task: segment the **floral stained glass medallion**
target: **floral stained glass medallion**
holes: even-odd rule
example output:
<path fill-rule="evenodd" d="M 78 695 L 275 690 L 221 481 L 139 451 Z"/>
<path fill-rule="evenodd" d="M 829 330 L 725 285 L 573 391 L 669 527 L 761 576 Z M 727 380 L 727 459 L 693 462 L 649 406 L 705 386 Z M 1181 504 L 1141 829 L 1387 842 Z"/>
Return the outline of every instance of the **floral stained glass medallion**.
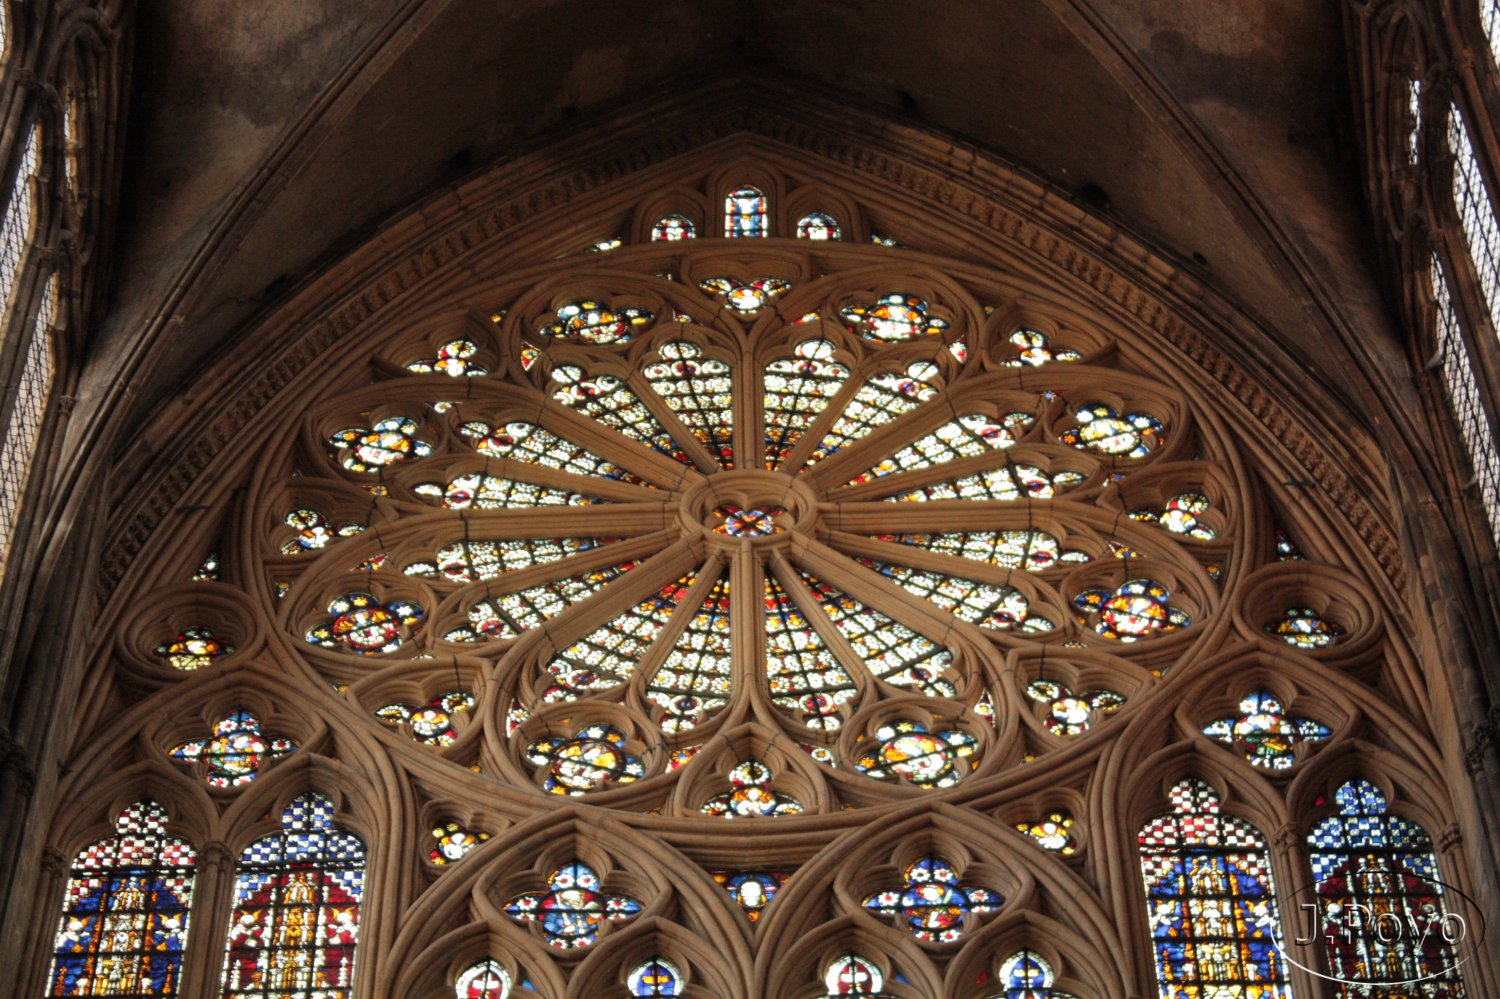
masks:
<path fill-rule="evenodd" d="M 1330 729 L 1316 720 L 1288 715 L 1279 699 L 1269 691 L 1260 690 L 1250 694 L 1240 701 L 1238 715 L 1217 720 L 1204 727 L 1204 735 L 1235 748 L 1254 766 L 1275 770 L 1286 770 L 1296 762 L 1296 748 L 1299 744 L 1325 742 L 1331 735 Z"/>
<path fill-rule="evenodd" d="M 961 884 L 957 872 L 949 862 L 936 856 L 927 856 L 910 864 L 903 872 L 903 885 L 881 890 L 866 897 L 863 903 L 865 908 L 878 916 L 894 918 L 920 941 L 947 942 L 958 939 L 973 916 L 997 911 L 1004 899 L 996 892 L 986 887 Z"/>
<path fill-rule="evenodd" d="M 183 742 L 170 750 L 171 757 L 181 762 L 197 764 L 202 768 L 204 779 L 211 787 L 222 788 L 239 787 L 253 780 L 267 762 L 297 750 L 297 743 L 288 738 L 267 736 L 262 730 L 260 721 L 252 712 L 235 711 L 215 724 L 210 739 Z"/>
<path fill-rule="evenodd" d="M 537 923 L 548 946 L 568 950 L 590 946 L 607 923 L 628 921 L 640 913 L 643 907 L 640 901 L 627 895 L 605 893 L 598 873 L 585 864 L 575 861 L 555 870 L 550 877 L 545 891 L 523 894 L 512 900 L 505 908 L 506 914 L 516 921 Z"/>

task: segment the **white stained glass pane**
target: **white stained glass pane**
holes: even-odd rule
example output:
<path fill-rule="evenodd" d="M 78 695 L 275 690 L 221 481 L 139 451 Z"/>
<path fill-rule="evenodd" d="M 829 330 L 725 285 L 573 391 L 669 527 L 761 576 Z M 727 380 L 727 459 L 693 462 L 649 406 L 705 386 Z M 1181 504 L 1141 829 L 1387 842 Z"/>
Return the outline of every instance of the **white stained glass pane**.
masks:
<path fill-rule="evenodd" d="M 1418 163 L 1420 158 L 1421 111 L 1421 81 L 1416 79 L 1410 79 L 1408 83 L 1408 94 L 1409 130 L 1406 137 L 1406 143 L 1409 162 L 1414 165 Z"/>
<path fill-rule="evenodd" d="M 28 480 L 28 475 L 40 435 L 54 375 L 54 361 L 51 331 L 55 310 L 56 280 L 54 275 L 46 283 L 42 301 L 27 349 L 15 400 L 0 452 L 0 578 L 4 573 L 16 532 L 22 497 Z"/>
<path fill-rule="evenodd" d="M 1472 369 L 1445 274 L 1438 258 L 1434 254 L 1431 264 L 1432 289 L 1436 315 L 1435 332 L 1445 383 L 1462 438 L 1468 451 L 1480 497 L 1496 538 L 1500 541 L 1500 460 L 1493 435 L 1481 403 L 1480 391 Z"/>
<path fill-rule="evenodd" d="M 33 213 L 33 197 L 31 179 L 37 172 L 41 129 L 37 126 L 31 129 L 24 148 L 12 192 L 0 223 L 0 305 L 9 303 L 15 284 L 24 250 L 32 229 Z"/>
<path fill-rule="evenodd" d="M 1451 106 L 1449 116 L 1449 147 L 1454 157 L 1453 192 L 1455 204 L 1491 317 L 1493 328 L 1500 330 L 1500 266 L 1500 232 L 1481 171 L 1458 106 Z"/>
<path fill-rule="evenodd" d="M 1480 0 L 1484 30 L 1488 39 L 1491 50 L 1496 59 L 1500 64 L 1500 0 Z"/>

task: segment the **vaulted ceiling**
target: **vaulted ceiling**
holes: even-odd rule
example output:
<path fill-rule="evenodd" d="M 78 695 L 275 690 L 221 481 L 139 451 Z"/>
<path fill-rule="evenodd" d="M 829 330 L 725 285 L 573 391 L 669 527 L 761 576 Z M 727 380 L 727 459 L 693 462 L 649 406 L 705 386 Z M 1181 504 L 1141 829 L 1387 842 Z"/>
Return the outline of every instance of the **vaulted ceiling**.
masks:
<path fill-rule="evenodd" d="M 155 408 L 286 292 L 420 196 L 497 160 L 537 148 L 567 128 L 608 128 L 610 110 L 661 95 L 745 78 L 903 116 L 1004 156 L 1154 242 L 1237 301 L 1326 386 L 1353 401 L 1380 397 L 1383 378 L 1404 387 L 1397 333 L 1380 293 L 1362 195 L 1342 25 L 1337 5 L 1296 0 L 1227 0 L 1209 7 L 1186 0 L 1016 0 L 902 0 L 572 0 L 296 0 L 157 0 L 140 5 L 115 282 L 81 395 L 99 400 L 128 386 L 138 416 Z"/>

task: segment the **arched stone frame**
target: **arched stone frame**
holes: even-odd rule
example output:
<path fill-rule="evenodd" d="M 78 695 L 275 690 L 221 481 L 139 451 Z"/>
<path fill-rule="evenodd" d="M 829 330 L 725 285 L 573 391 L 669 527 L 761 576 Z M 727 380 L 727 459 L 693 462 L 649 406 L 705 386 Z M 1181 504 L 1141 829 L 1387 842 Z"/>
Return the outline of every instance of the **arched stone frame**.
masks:
<path fill-rule="evenodd" d="M 51 344 L 52 374 L 46 408 L 36 417 L 40 426 L 30 467 L 46 468 L 62 440 L 74 390 L 81 375 L 87 322 L 105 276 L 90 265 L 97 248 L 110 238 L 119 165 L 115 157 L 127 51 L 121 38 L 130 18 L 129 5 L 115 0 L 61 0 L 57 2 L 8 5 L 9 31 L 5 76 L 0 82 L 0 172 L 8 184 L 30 129 L 42 128 L 33 201 L 33 229 L 18 268 L 0 356 L 0 380 L 11 386 L 20 378 L 33 335 L 48 335 Z M 3 584 L 7 593 L 20 593 L 35 564 L 45 533 L 24 517 L 15 523 Z M 34 510 L 43 507 L 53 493 L 45 475 L 31 475 L 26 482 L 20 505 Z M 0 428 L 10 423 L 14 392 L 0 402 Z M 49 329 L 36 331 L 37 315 L 46 303 L 51 306 Z M 14 633 L 6 637 L 6 655 L 13 647 Z"/>
<path fill-rule="evenodd" d="M 1346 545 L 1351 534 L 1344 521 L 1325 510 L 1319 516 L 1301 515 L 1289 525 L 1300 542 L 1310 551 L 1317 551 L 1319 546 L 1308 538 L 1315 538 L 1329 554 L 1324 556 L 1338 559 L 1347 558 L 1362 563 L 1366 571 L 1373 560 L 1360 555 Z M 418 794 L 435 794 L 437 788 L 453 784 L 458 777 L 458 796 L 477 794 L 481 789 L 488 794 L 494 792 L 490 785 L 476 783 L 465 775 L 455 775 L 451 764 L 423 757 L 413 761 L 408 753 L 402 756 L 403 767 L 411 767 L 413 773 L 420 775 L 427 787 L 421 792 L 408 791 L 390 800 L 403 800 L 407 796 Z M 1248 467 L 1253 464 L 1262 467 L 1269 465 L 1278 472 L 1296 467 L 1284 454 L 1276 453 L 1275 446 L 1262 439 L 1252 443 L 1255 461 L 1247 461 L 1236 470 L 1243 476 L 1240 481 L 1249 482 L 1253 480 Z M 162 565 L 175 560 L 175 579 L 186 579 L 191 569 L 201 558 L 201 552 L 188 552 L 193 543 L 202 546 L 203 538 L 184 538 L 172 540 L 174 551 L 164 555 Z M 684 819 L 672 820 L 664 818 L 658 823 L 651 819 L 652 828 L 659 828 L 668 842 L 680 842 L 686 846 L 703 831 L 701 820 Z M 1087 817 L 1079 816 L 1087 822 L 1092 833 L 1090 840 L 1091 850 L 1116 834 L 1118 829 L 1113 808 L 1095 808 Z M 1059 279 L 1053 273 L 1029 292 L 1044 300 L 1051 300 L 1054 307 L 1067 309 L 1070 294 L 1058 292 L 1051 284 Z M 333 722 L 345 739 L 351 741 L 368 740 L 368 731 L 359 727 L 365 720 L 355 723 L 352 715 L 335 713 Z M 1140 327 L 1134 321 L 1121 319 L 1121 309 L 1105 304 L 1105 300 L 1085 292 L 1091 299 L 1090 308 L 1099 310 L 1106 315 L 1105 323 L 1112 325 L 1118 324 L 1126 326 L 1134 332 Z M 355 538 L 343 544 L 351 546 L 360 546 L 357 551 L 354 547 L 342 548 L 340 558 L 347 558 L 352 564 L 378 546 L 378 540 L 371 538 Z M 254 544 L 260 542 L 246 521 L 238 521 L 236 532 L 241 540 L 234 543 L 240 553 L 251 553 Z M 1410 688 L 1413 683 L 1413 662 L 1405 650 L 1397 649 L 1396 667 Z M 253 579 L 247 575 L 238 582 L 240 586 L 247 587 L 257 600 L 264 600 L 269 593 L 267 580 Z M 987 269 L 955 264 L 948 261 L 936 261 L 934 265 L 944 270 L 957 269 L 972 280 L 979 280 L 978 275 Z M 415 875 L 419 859 L 414 853 L 396 865 L 403 869 L 397 878 L 404 884 Z M 1125 733 L 1109 731 L 1102 727 L 1098 734 L 1090 737 L 1096 746 L 1125 741 Z M 897 266 L 904 268 L 910 259 L 923 264 L 934 262 L 919 250 L 896 251 L 910 256 L 884 259 L 897 261 Z M 837 823 L 828 823 L 839 828 L 854 828 L 866 819 L 859 812 L 836 816 Z M 1367 597 L 1373 607 L 1389 597 L 1387 590 L 1383 596 L 1384 583 L 1367 579 L 1360 586 L 1374 588 L 1376 595 Z M 293 768 L 284 763 L 265 778 L 287 779 L 284 775 Z M 1035 848 L 1024 842 L 1015 848 L 1020 856 L 1033 856 Z M 1228 614 L 1218 614 L 1216 627 L 1222 632 L 1230 627 Z M 477 868 L 481 855 L 477 852 L 456 868 L 459 872 L 471 863 Z M 1032 788 L 1041 781 L 1039 775 L 1035 777 L 1028 776 L 1017 787 Z M 1121 532 L 1132 531 L 1143 532 L 1135 536 L 1145 536 L 1146 527 L 1121 524 Z M 1022 372 L 1019 379 L 1035 385 L 1040 379 L 1029 372 Z M 1286 502 L 1288 497 L 1279 494 L 1275 500 L 1295 510 L 1295 505 Z M 1032 276 L 1044 272 L 1046 268 L 1032 264 Z M 1068 750 L 1072 755 L 1081 758 L 1089 756 L 1089 752 Z M 401 827 L 409 831 L 417 824 L 407 819 Z M 1176 645 L 1193 644 L 1175 639 L 1162 639 Z M 362 950 L 361 962 L 369 961 L 369 950 Z M 425 830 L 415 829 L 417 841 L 426 835 Z M 433 287 L 425 290 L 436 292 L 441 281 L 433 280 Z M 1086 762 L 1078 770 L 1086 774 L 1091 765 Z M 1246 622 L 1246 628 L 1253 633 L 1256 622 Z M 495 853 L 493 846 L 481 847 L 491 856 Z M 519 804 L 534 805 L 534 799 L 523 799 Z M 454 872 L 445 872 L 440 879 L 451 879 Z M 359 331 L 360 340 L 367 334 L 367 330 L 362 326 Z M 399 382 L 393 385 L 398 395 L 403 388 Z M 1246 567 L 1242 558 L 1240 567 L 1230 571 L 1243 571 Z M 1202 419 L 1204 414 L 1195 409 L 1194 417 Z M 998 790 L 986 792 L 992 798 L 999 794 Z M 765 154 L 769 159 L 778 151 L 774 149 Z M 583 267 L 591 267 L 595 261 L 584 261 Z M 876 249 L 865 251 L 872 254 L 886 252 Z M 744 844 L 736 842 L 733 849 L 739 850 Z M 1027 269 L 1023 262 L 1017 269 L 1022 272 Z M 399 838 L 394 833 L 389 837 L 394 843 Z M 924 223 L 928 226 L 933 226 L 930 216 Z M 395 330 L 396 323 L 393 316 L 390 329 Z M 229 555 L 225 560 L 232 564 L 235 558 Z M 1220 404 L 1230 407 L 1235 405 L 1219 400 Z M 234 568 L 231 572 L 244 572 L 244 568 Z M 1191 368 L 1185 365 L 1180 370 L 1190 372 Z M 546 269 L 539 266 L 535 273 L 541 273 Z M 233 474 L 225 470 L 226 478 L 232 478 Z M 1110 724 L 1123 724 L 1124 718 Z M 989 799 L 977 798 L 971 804 Z M 1076 295 L 1078 290 L 1074 287 L 1069 290 Z M 1255 544 L 1260 545 L 1263 539 L 1257 538 Z M 1251 546 L 1247 544 L 1244 550 L 1248 552 Z M 1033 852 L 1025 854 L 1023 847 Z M 1252 636 L 1263 641 L 1262 636 Z M 1013 775 L 1017 772 L 1012 769 L 1009 774 Z M 247 558 L 242 554 L 241 563 Z M 702 158 L 708 159 L 712 152 Z M 390 743 L 388 738 L 382 745 Z M 893 211 L 888 205 L 886 211 Z M 350 381 L 356 380 L 351 374 Z M 984 280 L 994 280 L 986 276 Z M 444 293 L 452 293 L 450 288 Z M 1262 828 L 1269 834 L 1271 830 Z M 789 159 L 794 158 L 781 153 Z M 1278 473 L 1277 480 L 1282 480 Z M 1008 792 L 1005 797 L 1012 797 Z"/>

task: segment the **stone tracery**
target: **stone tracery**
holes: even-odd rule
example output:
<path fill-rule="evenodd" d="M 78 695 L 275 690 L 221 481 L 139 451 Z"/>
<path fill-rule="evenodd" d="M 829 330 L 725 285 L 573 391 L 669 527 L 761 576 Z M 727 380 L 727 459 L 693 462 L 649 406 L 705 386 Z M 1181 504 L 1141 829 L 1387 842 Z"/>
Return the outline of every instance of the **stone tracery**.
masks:
<path fill-rule="evenodd" d="M 514 994 L 561 995 L 561 981 L 626 983 L 662 968 L 703 995 L 789 994 L 861 974 L 897 995 L 984 994 L 981 978 L 953 979 L 998 932 L 919 938 L 861 912 L 833 836 L 879 814 L 916 815 L 921 807 L 960 809 L 989 871 L 1061 870 L 1000 876 L 1007 910 L 1137 890 L 1127 870 L 1094 887 L 989 812 L 1025 790 L 1037 761 L 1077 788 L 1128 739 L 1158 747 L 1196 738 L 1222 714 L 1162 727 L 1154 713 L 1199 679 L 1201 661 L 1236 650 L 1316 656 L 1351 699 L 1375 696 L 1333 670 L 1380 672 L 1389 649 L 1359 585 L 1326 568 L 1318 602 L 1304 580 L 1275 569 L 1260 484 L 1245 471 L 1244 436 L 1156 356 L 1160 345 L 1098 312 L 1064 326 L 1016 317 L 1041 290 L 978 269 L 871 256 L 885 250 L 819 240 L 819 257 L 773 238 L 727 249 L 703 230 L 693 242 L 620 247 L 499 290 L 486 284 L 404 324 L 441 335 L 387 334 L 370 379 L 355 356 L 304 416 L 265 433 L 222 597 L 242 612 L 219 622 L 192 589 L 166 595 L 122 641 L 123 675 L 159 702 L 181 681 L 136 638 L 183 646 L 205 676 L 251 658 L 281 664 L 293 689 L 331 707 L 339 745 L 375 739 L 384 779 L 431 800 L 499 800 L 496 840 L 561 799 L 613 810 L 640 851 L 604 864 L 583 846 L 486 847 L 445 870 L 423 910 L 443 915 L 365 962 L 419 953 L 472 919 L 500 946 L 473 951 L 464 967 L 493 958 Z M 601 877 L 641 915 L 566 948 L 496 917 L 570 869 Z M 1082 995 L 1104 995 L 1135 973 L 1127 966 L 1084 975 L 1079 955 L 1047 955 L 1023 973 Z M 763 811 L 810 840 L 793 865 L 733 838 L 765 825 Z M 743 925 L 768 939 L 818 941 L 778 987 Z M 773 803 L 709 830 L 701 817 L 735 809 L 723 781 Z M 689 933 L 716 942 L 721 956 L 677 948 Z M 742 235 L 781 235 L 747 208 Z M 209 656 L 191 627 L 231 637 Z M 290 759 L 256 783 L 286 789 Z M 1081 844 L 1114 834 L 1097 808 L 1078 825 L 1106 824 Z M 1004 954 L 1043 946 L 1043 935 L 1022 935 Z M 283 500 L 317 493 L 323 514 Z M 840 937 L 862 957 L 824 953 Z M 1247 764 L 1233 779 L 1264 786 Z"/>

